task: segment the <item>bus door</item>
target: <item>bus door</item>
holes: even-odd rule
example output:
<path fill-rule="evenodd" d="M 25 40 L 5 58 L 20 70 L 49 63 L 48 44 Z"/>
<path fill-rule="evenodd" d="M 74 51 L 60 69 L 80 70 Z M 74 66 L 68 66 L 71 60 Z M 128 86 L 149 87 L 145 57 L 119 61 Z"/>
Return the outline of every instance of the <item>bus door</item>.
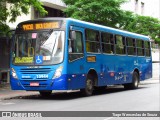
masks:
<path fill-rule="evenodd" d="M 85 84 L 85 66 L 84 49 L 84 29 L 79 27 L 71 26 L 70 29 L 68 43 L 68 76 L 69 74 L 68 82 L 69 80 L 68 85 L 69 89 L 77 89 L 84 88 Z"/>

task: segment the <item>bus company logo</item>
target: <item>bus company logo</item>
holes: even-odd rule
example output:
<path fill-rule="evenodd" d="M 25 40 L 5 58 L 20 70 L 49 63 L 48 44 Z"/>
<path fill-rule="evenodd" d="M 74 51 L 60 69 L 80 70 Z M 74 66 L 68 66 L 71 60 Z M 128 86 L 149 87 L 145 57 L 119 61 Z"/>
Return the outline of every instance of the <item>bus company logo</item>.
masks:
<path fill-rule="evenodd" d="M 30 76 L 22 76 L 22 79 L 27 79 L 28 77 L 28 79 L 32 77 Z"/>
<path fill-rule="evenodd" d="M 11 112 L 2 112 L 2 117 L 8 117 L 8 118 L 12 117 L 11 114 Z"/>
<path fill-rule="evenodd" d="M 30 69 L 35 68 L 42 68 L 39 66 L 28 66 L 30 67 L 26 67 Z"/>

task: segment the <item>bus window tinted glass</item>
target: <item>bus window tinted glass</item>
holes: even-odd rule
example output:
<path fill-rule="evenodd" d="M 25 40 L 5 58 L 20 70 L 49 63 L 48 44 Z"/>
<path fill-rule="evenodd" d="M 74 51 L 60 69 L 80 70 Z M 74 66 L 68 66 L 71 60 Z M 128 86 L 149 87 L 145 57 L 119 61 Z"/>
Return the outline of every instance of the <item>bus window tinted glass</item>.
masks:
<path fill-rule="evenodd" d="M 122 41 L 124 41 L 122 36 L 118 35 L 115 36 L 116 42 L 116 54 L 125 54 L 125 46 L 124 43 L 126 43 Z"/>
<path fill-rule="evenodd" d="M 146 41 L 144 42 L 145 50 L 145 55 L 148 57 L 152 56 L 151 55 L 150 42 Z"/>
<path fill-rule="evenodd" d="M 87 28 L 85 34 L 86 32 L 86 51 L 89 52 L 100 53 L 101 52 L 100 41 L 99 32 L 97 31 L 92 30 L 88 29 Z"/>
<path fill-rule="evenodd" d="M 126 38 L 127 48 L 127 54 L 130 55 L 136 55 L 136 48 L 135 43 L 135 39 L 131 38 Z"/>
<path fill-rule="evenodd" d="M 140 56 L 144 56 L 145 55 L 144 52 L 144 41 L 143 41 L 139 39 L 136 40 L 137 45 L 136 43 L 137 47 L 137 55 Z"/>
<path fill-rule="evenodd" d="M 114 39 L 113 34 L 105 33 L 101 33 L 102 45 L 102 49 L 103 53 L 108 53 L 113 54 L 114 52 Z"/>
<path fill-rule="evenodd" d="M 70 40 L 68 41 L 69 43 L 68 49 L 69 53 L 69 61 L 71 61 L 77 59 L 81 57 L 83 57 L 83 50 L 82 37 L 82 33 L 78 31 L 75 31 L 76 37 L 76 39 L 74 40 Z"/>

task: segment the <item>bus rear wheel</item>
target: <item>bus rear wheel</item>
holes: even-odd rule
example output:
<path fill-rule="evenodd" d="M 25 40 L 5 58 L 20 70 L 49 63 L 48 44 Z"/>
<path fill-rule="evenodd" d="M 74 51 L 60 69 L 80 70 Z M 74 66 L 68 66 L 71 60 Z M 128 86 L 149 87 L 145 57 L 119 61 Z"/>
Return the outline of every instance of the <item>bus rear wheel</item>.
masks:
<path fill-rule="evenodd" d="M 124 84 L 124 88 L 127 89 L 137 89 L 139 84 L 139 76 L 137 72 L 134 72 L 132 78 L 132 83 L 126 84 Z"/>
<path fill-rule="evenodd" d="M 39 91 L 39 92 L 42 97 L 47 97 L 51 95 L 52 93 L 52 91 Z"/>
<path fill-rule="evenodd" d="M 87 96 L 91 96 L 93 92 L 93 80 L 89 78 L 87 78 L 86 83 L 86 87 L 85 88 L 80 90 L 83 95 Z"/>

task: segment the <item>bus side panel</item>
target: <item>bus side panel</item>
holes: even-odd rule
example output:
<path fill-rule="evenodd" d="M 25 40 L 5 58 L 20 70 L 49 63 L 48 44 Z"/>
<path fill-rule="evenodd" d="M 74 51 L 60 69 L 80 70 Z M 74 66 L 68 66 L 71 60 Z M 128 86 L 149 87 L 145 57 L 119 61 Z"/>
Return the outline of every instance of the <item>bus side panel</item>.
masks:
<path fill-rule="evenodd" d="M 84 64 L 85 60 L 85 58 L 81 58 L 79 59 L 68 63 L 68 89 L 74 89 L 72 90 L 77 89 L 83 88 L 85 87 L 85 83 L 86 77 L 85 68 L 86 64 Z"/>
<path fill-rule="evenodd" d="M 140 80 L 143 80 L 148 79 L 152 77 L 152 62 L 151 58 L 139 57 L 138 58 L 138 62 L 140 70 Z"/>
<path fill-rule="evenodd" d="M 90 69 L 94 69 L 97 73 L 98 77 L 98 82 L 97 86 L 103 86 L 117 84 L 130 83 L 132 79 L 132 71 L 133 71 L 135 66 L 134 65 L 134 59 L 136 59 L 136 57 L 130 57 L 124 56 L 122 57 L 113 55 L 101 54 L 89 54 L 86 56 L 95 56 L 96 58 L 96 62 L 86 62 L 86 71 L 90 72 L 89 71 Z"/>

